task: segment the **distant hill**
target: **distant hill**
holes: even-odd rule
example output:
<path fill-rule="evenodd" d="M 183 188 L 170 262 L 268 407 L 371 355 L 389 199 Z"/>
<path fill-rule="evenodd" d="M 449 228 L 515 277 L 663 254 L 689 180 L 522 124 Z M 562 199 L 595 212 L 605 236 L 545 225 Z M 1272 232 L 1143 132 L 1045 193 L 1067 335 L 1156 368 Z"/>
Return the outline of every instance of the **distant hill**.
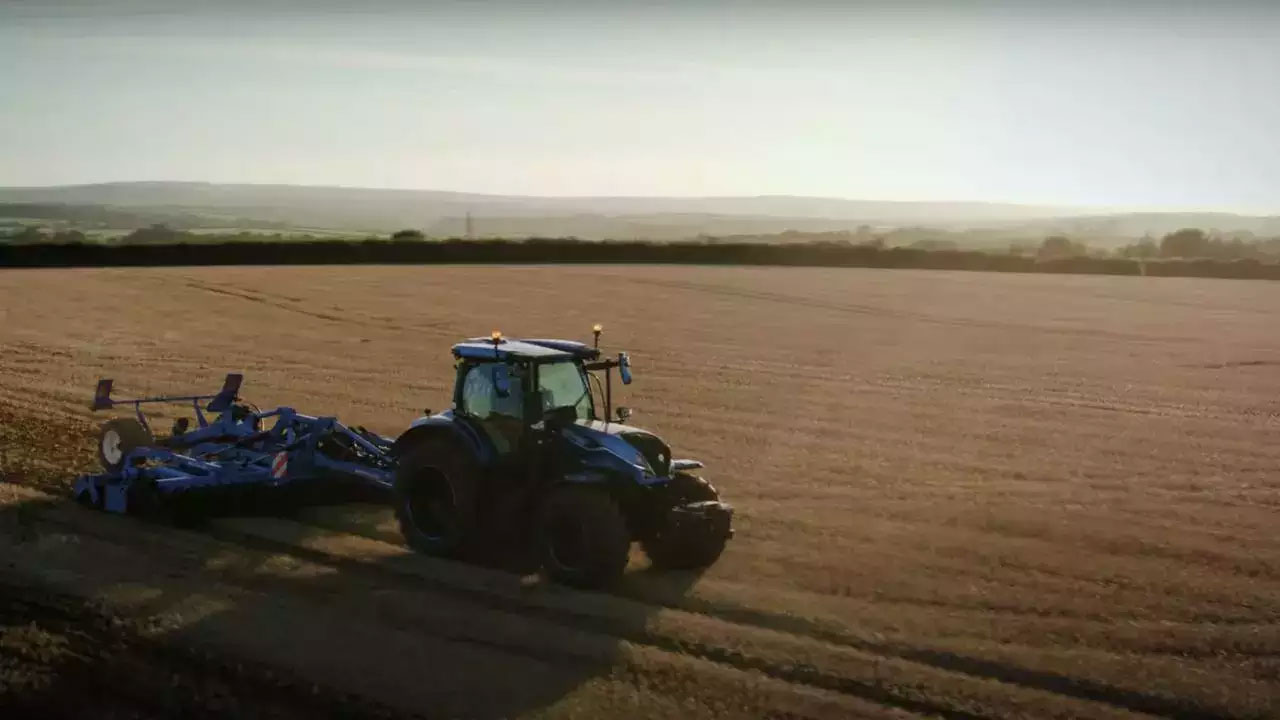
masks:
<path fill-rule="evenodd" d="M 853 231 L 863 224 L 874 228 L 919 227 L 950 231 L 991 230 L 992 238 L 1035 237 L 1056 233 L 1115 239 L 1164 234 L 1185 226 L 1268 235 L 1280 234 L 1280 218 L 1208 213 L 1109 213 L 1105 210 L 967 202 L 887 202 L 792 196 L 723 197 L 546 197 L 490 195 L 439 191 L 279 185 L 218 184 L 185 182 L 124 182 L 87 185 L 0 189 L 0 204 L 60 206 L 35 217 L 59 216 L 72 223 L 95 217 L 100 228 L 125 218 L 152 219 L 182 227 L 320 228 L 358 233 L 385 233 L 404 228 L 417 228 L 436 236 L 464 235 L 469 214 L 476 236 L 575 236 L 592 239 L 615 238 L 679 239 L 705 235 L 771 234 L 789 230 L 810 232 Z M 0 217 L 23 217 L 0 206 Z"/>

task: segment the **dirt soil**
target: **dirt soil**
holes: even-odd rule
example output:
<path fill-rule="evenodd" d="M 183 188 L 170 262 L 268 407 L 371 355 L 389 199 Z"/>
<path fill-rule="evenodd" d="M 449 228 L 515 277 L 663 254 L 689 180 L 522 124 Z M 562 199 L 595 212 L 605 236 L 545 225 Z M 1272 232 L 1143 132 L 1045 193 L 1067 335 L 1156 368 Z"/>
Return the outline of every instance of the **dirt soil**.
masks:
<path fill-rule="evenodd" d="M 1267 718 L 1280 716 L 1280 370 L 1280 284 L 1182 279 L 1032 276 L 877 270 L 577 266 L 571 267 L 331 267 L 0 271 L 0 711 L 14 717 L 288 717 L 299 716 L 626 717 Z M 632 352 L 637 380 L 621 399 L 683 456 L 697 458 L 738 511 L 738 534 L 719 563 L 702 575 L 651 572 L 638 552 L 622 585 L 610 594 L 578 593 L 528 577 L 421 557 L 404 549 L 386 508 L 370 503 L 302 508 L 287 517 L 219 518 L 200 528 L 178 529 L 82 510 L 65 498 L 76 473 L 92 469 L 96 418 L 86 408 L 96 378 L 113 376 L 120 394 L 215 389 L 226 370 L 245 372 L 244 396 L 262 406 L 287 404 L 394 435 L 427 407 L 446 407 L 452 378 L 449 344 L 499 327 L 509 335 L 585 337 L 593 321 L 605 323 L 604 346 Z"/>

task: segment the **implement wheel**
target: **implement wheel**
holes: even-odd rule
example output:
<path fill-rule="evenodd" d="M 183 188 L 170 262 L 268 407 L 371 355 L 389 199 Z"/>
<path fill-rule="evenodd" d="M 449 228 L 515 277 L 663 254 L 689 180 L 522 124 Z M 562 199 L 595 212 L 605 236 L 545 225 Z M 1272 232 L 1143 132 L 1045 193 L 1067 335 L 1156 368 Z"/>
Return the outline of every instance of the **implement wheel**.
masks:
<path fill-rule="evenodd" d="M 155 444 L 154 436 L 135 418 L 114 418 L 104 423 L 100 431 L 98 446 L 98 457 L 103 467 L 109 472 L 116 472 L 120 470 L 127 455 L 132 451 L 140 447 L 148 447 Z"/>
<path fill-rule="evenodd" d="M 393 490 L 394 506 L 401 531 L 408 545 L 419 552 L 440 557 L 456 557 L 463 554 L 470 542 L 475 521 L 477 488 L 480 474 L 475 460 L 468 449 L 445 437 L 432 437 L 424 440 L 411 449 L 400 461 L 396 471 Z"/>
<path fill-rule="evenodd" d="M 537 550 L 543 565 L 552 579 L 564 584 L 585 589 L 598 589 L 612 584 L 621 576 L 627 565 L 631 539 L 625 520 L 616 502 L 605 492 L 597 488 L 566 486 L 552 491 L 541 508 L 536 529 Z"/>

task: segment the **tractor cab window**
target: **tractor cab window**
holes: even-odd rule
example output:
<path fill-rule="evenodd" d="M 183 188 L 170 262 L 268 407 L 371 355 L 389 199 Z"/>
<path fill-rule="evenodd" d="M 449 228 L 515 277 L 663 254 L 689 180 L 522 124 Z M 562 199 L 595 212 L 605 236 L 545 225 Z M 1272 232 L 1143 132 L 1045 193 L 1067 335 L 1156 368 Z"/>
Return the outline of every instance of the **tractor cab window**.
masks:
<path fill-rule="evenodd" d="M 493 378 L 494 363 L 482 363 L 471 366 L 465 377 L 462 390 L 462 412 L 473 417 L 483 419 L 495 415 L 516 419 L 521 419 L 523 415 L 522 404 L 523 391 L 521 378 L 515 372 L 510 375 L 510 389 L 506 397 L 500 397 L 495 386 Z"/>
<path fill-rule="evenodd" d="M 545 364 L 538 367 L 538 387 L 541 400 L 541 408 L 544 412 L 557 407 L 574 407 L 577 419 L 588 420 L 594 417 L 592 400 L 585 371 L 576 362 L 566 361 Z"/>
<path fill-rule="evenodd" d="M 513 372 L 510 376 L 509 391 L 506 397 L 499 397 L 493 378 L 494 363 L 481 363 L 473 365 L 468 369 L 463 381 L 459 411 L 477 421 L 484 430 L 500 453 L 510 452 L 517 447 L 521 433 L 523 412 L 522 405 L 523 392 L 522 378 Z"/>

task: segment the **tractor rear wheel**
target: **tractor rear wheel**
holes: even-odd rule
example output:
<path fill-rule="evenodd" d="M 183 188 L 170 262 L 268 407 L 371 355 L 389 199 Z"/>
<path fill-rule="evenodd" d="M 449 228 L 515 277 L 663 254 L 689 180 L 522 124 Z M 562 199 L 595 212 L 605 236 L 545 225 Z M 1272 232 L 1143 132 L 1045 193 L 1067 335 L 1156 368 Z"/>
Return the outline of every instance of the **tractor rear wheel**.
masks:
<path fill-rule="evenodd" d="M 690 570 L 704 568 L 714 563 L 722 553 L 728 540 L 727 536 L 703 533 L 685 534 L 673 532 L 664 518 L 658 528 L 641 543 L 654 568 L 677 570 Z M 698 502 L 719 501 L 719 495 L 714 486 L 701 477 L 681 472 L 674 477 L 669 486 L 671 501 L 670 507 Z"/>
<path fill-rule="evenodd" d="M 394 480 L 393 501 L 402 534 L 410 547 L 425 554 L 442 557 L 458 557 L 470 543 L 475 521 L 477 496 L 480 473 L 477 465 L 469 450 L 445 437 L 431 437 L 415 445 L 399 462 Z"/>
<path fill-rule="evenodd" d="M 603 490 L 588 487 L 566 486 L 552 491 L 541 507 L 536 528 L 536 547 L 542 563 L 551 578 L 566 585 L 587 589 L 603 588 L 615 582 L 622 574 L 628 562 L 631 539 L 626 522 L 616 502 Z"/>
<path fill-rule="evenodd" d="M 156 444 L 153 435 L 136 418 L 114 418 L 104 423 L 100 431 L 98 446 L 98 456 L 103 468 L 110 472 L 118 472 L 123 466 L 124 460 L 130 452 L 140 447 L 147 447 Z"/>

